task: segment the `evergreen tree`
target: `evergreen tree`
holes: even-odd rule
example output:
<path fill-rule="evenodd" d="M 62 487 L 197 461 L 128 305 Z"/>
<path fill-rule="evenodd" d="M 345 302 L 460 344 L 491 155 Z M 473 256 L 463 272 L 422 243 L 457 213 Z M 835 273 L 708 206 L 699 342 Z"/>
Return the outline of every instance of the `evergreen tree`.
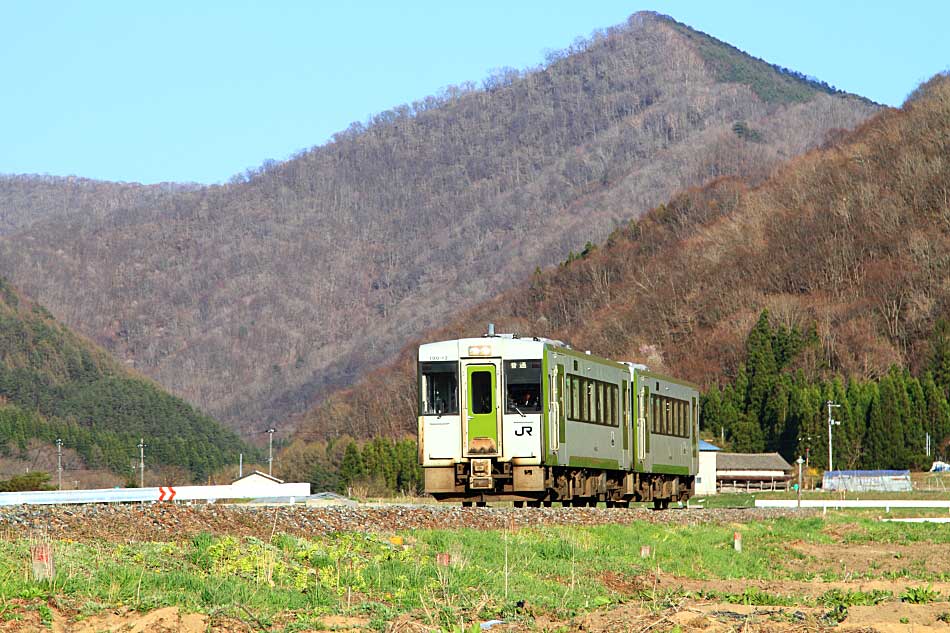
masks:
<path fill-rule="evenodd" d="M 734 451 L 744 453 L 758 453 L 763 451 L 765 447 L 762 431 L 757 419 L 751 413 L 739 414 L 739 416 L 733 427 L 733 438 L 732 442 Z"/>
<path fill-rule="evenodd" d="M 339 473 L 341 481 L 341 485 L 345 488 L 350 486 L 361 478 L 365 473 L 363 459 L 360 450 L 355 442 L 351 441 L 346 445 L 340 466 Z"/>
<path fill-rule="evenodd" d="M 938 387 L 943 390 L 945 398 L 950 399 L 950 322 L 946 319 L 939 319 L 936 323 L 930 339 L 930 349 L 928 369 Z"/>
<path fill-rule="evenodd" d="M 892 372 L 882 378 L 878 386 L 878 394 L 871 403 L 865 443 L 866 466 L 875 469 L 886 469 L 907 467 L 904 461 L 904 439 L 903 434 L 904 402 L 906 395 L 901 385 L 897 384 L 896 375 Z"/>
<path fill-rule="evenodd" d="M 940 449 L 945 446 L 947 441 L 950 437 L 950 407 L 943 392 L 936 384 L 931 373 L 927 371 L 922 381 L 922 387 L 925 403 L 924 425 L 931 436 L 931 459 L 942 459 L 946 457 Z"/>
<path fill-rule="evenodd" d="M 780 452 L 786 459 L 793 459 L 795 444 L 789 442 L 787 430 L 789 407 L 789 393 L 791 382 L 787 376 L 782 375 L 775 378 L 772 390 L 768 393 L 763 408 L 761 419 L 764 435 L 766 451 Z"/>
<path fill-rule="evenodd" d="M 904 422 L 905 451 L 904 458 L 909 467 L 920 469 L 925 465 L 929 466 L 925 451 L 927 429 L 925 421 L 927 408 L 924 393 L 919 380 L 915 378 L 905 369 L 901 374 L 906 396 L 906 404 L 907 410 Z"/>
<path fill-rule="evenodd" d="M 718 437 L 723 424 L 721 419 L 722 415 L 722 400 L 718 385 L 713 385 L 700 399 L 700 426 L 702 430 L 710 432 Z"/>
<path fill-rule="evenodd" d="M 761 419 L 763 413 L 766 400 L 771 392 L 776 379 L 777 369 L 774 352 L 772 346 L 772 332 L 768 319 L 768 310 L 763 310 L 757 322 L 748 335 L 746 342 L 746 370 L 748 374 L 748 382 L 745 401 L 746 405 L 745 411 L 752 414 L 757 421 Z"/>

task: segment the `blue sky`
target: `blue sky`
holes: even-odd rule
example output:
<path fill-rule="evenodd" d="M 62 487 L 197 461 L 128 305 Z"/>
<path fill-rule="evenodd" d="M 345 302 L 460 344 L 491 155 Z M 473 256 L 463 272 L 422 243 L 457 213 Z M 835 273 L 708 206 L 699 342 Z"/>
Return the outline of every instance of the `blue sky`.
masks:
<path fill-rule="evenodd" d="M 595 29 L 620 23 L 637 10 L 657 10 L 764 59 L 819 78 L 841 88 L 896 107 L 922 81 L 950 66 L 950 2 L 676 2 L 602 1 L 357 2 L 307 1 L 296 2 L 184 1 L 158 2 L 3 0 L 0 4 L 0 62 L 7 88 L 0 105 L 0 173 L 44 173 L 136 182 L 221 182 L 268 159 L 282 160 L 299 150 L 324 143 L 336 132 L 379 111 L 433 94 L 446 85 L 482 80 L 494 67 L 532 67 L 542 62 L 545 50 L 562 48 Z"/>

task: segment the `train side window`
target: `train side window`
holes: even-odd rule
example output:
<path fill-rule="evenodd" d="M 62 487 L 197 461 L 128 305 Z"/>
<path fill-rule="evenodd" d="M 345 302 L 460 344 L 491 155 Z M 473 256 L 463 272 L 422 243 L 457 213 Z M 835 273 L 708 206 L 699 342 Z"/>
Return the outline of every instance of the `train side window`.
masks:
<path fill-rule="evenodd" d="M 580 402 L 579 421 L 588 422 L 589 398 L 588 390 L 589 388 L 588 382 L 586 378 L 579 378 Z"/>
<path fill-rule="evenodd" d="M 422 415 L 457 415 L 459 411 L 458 384 L 458 362 L 426 362 L 420 363 L 420 411 Z"/>
<path fill-rule="evenodd" d="M 587 422 L 596 423 L 597 410 L 596 403 L 596 383 L 592 380 L 587 380 L 588 404 L 588 411 Z"/>
<path fill-rule="evenodd" d="M 603 424 L 606 420 L 604 408 L 604 383 L 598 381 L 597 386 L 597 424 Z"/>
<path fill-rule="evenodd" d="M 614 409 L 613 402 L 613 390 L 612 385 L 604 385 L 605 397 L 606 404 L 605 409 L 605 418 L 604 422 L 609 425 L 613 424 Z"/>
<path fill-rule="evenodd" d="M 562 417 L 569 417 L 571 408 L 571 384 L 569 376 L 564 376 L 561 374 L 562 379 L 561 383 L 561 387 L 564 405 L 562 413 L 561 412 Z"/>
<path fill-rule="evenodd" d="M 580 408 L 579 385 L 579 379 L 575 376 L 571 376 L 571 418 L 578 421 L 580 418 Z"/>
<path fill-rule="evenodd" d="M 613 396 L 613 401 L 615 404 L 614 425 L 616 426 L 622 421 L 626 411 L 626 405 L 625 392 L 624 395 L 624 400 L 622 408 L 620 408 L 620 389 L 616 386 L 612 386 Z"/>

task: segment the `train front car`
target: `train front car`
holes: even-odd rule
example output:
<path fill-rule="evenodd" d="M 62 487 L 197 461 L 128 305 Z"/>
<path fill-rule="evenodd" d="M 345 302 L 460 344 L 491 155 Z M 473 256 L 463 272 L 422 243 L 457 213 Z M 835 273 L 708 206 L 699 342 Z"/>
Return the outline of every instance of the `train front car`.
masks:
<path fill-rule="evenodd" d="M 422 345 L 419 349 L 419 458 L 425 474 L 425 491 L 439 500 L 472 503 L 505 500 L 533 505 L 549 504 L 628 506 L 631 501 L 652 501 L 656 509 L 689 498 L 698 464 L 698 393 L 694 385 L 654 373 L 643 366 L 613 361 L 577 351 L 558 341 L 491 335 Z"/>
<path fill-rule="evenodd" d="M 544 497 L 545 483 L 542 462 L 542 421 L 546 409 L 543 380 L 544 342 L 536 339 L 521 339 L 509 336 L 491 336 L 425 344 L 419 347 L 418 381 L 419 413 L 418 423 L 420 464 L 424 467 L 426 492 L 443 501 L 484 502 L 498 500 L 537 501 Z"/>

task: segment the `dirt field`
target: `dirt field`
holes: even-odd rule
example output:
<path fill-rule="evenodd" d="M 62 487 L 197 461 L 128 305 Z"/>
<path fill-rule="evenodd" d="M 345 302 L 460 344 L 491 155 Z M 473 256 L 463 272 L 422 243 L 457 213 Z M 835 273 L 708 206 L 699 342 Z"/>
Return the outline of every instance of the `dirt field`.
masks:
<path fill-rule="evenodd" d="M 201 533 L 267 540 L 277 532 L 312 537 L 343 532 L 411 535 L 417 529 L 446 531 L 449 541 L 457 528 L 500 531 L 543 526 L 645 526 L 661 536 L 668 531 L 708 527 L 731 537 L 733 531 L 752 530 L 763 544 L 749 556 L 766 554 L 774 575 L 749 576 L 749 568 L 731 568 L 731 542 L 718 544 L 715 575 L 700 570 L 713 568 L 711 561 L 676 574 L 657 557 L 655 564 L 632 558 L 588 579 L 611 598 L 605 605 L 589 604 L 569 615 L 535 605 L 530 595 L 511 600 L 503 623 L 469 617 L 485 609 L 459 609 L 459 624 L 447 626 L 432 615 L 441 605 L 423 600 L 421 605 L 383 619 L 361 615 L 359 605 L 380 600 L 360 593 L 345 596 L 347 608 L 300 623 L 299 612 L 279 611 L 265 618 L 240 604 L 199 609 L 174 606 L 134 609 L 119 601 L 87 612 L 78 600 L 59 600 L 55 593 L 31 598 L 0 596 L 0 631 L 114 632 L 211 632 L 284 631 L 294 633 L 310 630 L 467 633 L 477 630 L 527 632 L 601 633 L 616 631 L 745 632 L 866 631 L 897 632 L 950 631 L 950 526 L 908 527 L 865 519 L 855 522 L 840 514 L 823 521 L 814 513 L 754 510 L 669 511 L 582 509 L 495 509 L 436 506 L 400 506 L 313 508 L 151 505 L 0 509 L 0 535 L 9 542 L 40 530 L 68 542 L 117 543 L 129 549 L 137 542 L 178 542 Z M 807 520 L 808 538 L 784 538 L 795 531 L 776 519 Z M 563 570 L 543 580 L 557 591 L 571 584 Z M 766 546 L 764 540 L 774 530 L 778 536 Z M 19 574 L 19 569 L 0 570 L 0 574 Z M 840 605 L 828 597 L 842 595 Z"/>

